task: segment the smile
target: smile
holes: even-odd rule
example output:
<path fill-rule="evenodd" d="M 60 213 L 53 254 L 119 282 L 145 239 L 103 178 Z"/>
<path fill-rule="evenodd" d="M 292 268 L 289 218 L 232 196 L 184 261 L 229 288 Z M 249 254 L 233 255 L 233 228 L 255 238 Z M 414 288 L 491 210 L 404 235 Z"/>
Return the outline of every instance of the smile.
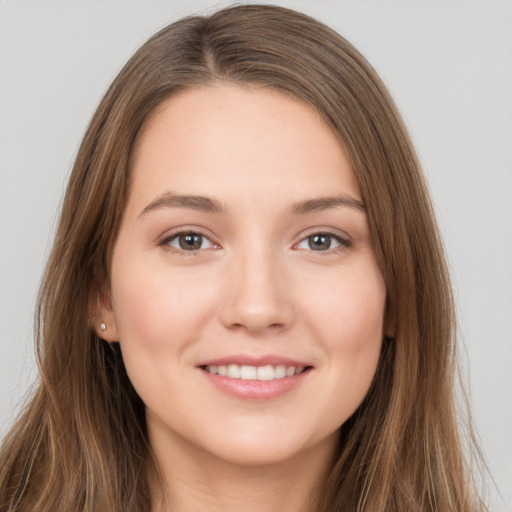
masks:
<path fill-rule="evenodd" d="M 305 371 L 306 367 L 302 366 L 271 365 L 255 366 L 232 364 L 227 365 L 207 365 L 202 368 L 212 375 L 218 375 L 234 379 L 248 380 L 269 381 L 277 379 L 282 379 L 286 377 L 292 377 Z"/>

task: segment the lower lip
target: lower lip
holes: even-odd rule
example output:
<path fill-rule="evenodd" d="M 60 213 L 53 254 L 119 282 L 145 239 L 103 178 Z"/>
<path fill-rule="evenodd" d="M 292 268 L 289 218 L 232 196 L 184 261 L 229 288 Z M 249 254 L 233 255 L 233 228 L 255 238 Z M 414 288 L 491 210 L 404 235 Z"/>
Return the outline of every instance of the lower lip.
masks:
<path fill-rule="evenodd" d="M 210 373 L 201 368 L 202 373 L 221 391 L 232 396 L 240 399 L 253 400 L 269 400 L 280 396 L 298 387 L 307 377 L 311 370 L 309 369 L 291 377 L 287 377 L 266 381 L 237 379 Z"/>

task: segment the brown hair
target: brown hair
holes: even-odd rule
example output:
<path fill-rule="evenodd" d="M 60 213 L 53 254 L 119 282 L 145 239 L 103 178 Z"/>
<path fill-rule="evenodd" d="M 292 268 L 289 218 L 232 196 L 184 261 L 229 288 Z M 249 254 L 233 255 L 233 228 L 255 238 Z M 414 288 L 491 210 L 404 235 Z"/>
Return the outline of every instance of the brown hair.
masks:
<path fill-rule="evenodd" d="M 385 339 L 374 384 L 359 409 L 341 428 L 342 443 L 317 510 L 330 511 L 466 511 L 484 508 L 475 495 L 461 446 L 454 400 L 455 339 L 452 296 L 441 243 L 418 161 L 394 103 L 374 70 L 350 43 L 326 26 L 300 13 L 274 6 L 245 5 L 224 9 L 208 17 L 189 17 L 172 24 L 153 36 L 130 60 L 112 84 L 98 108 L 82 141 L 66 193 L 56 237 L 39 296 L 36 324 L 36 335 L 40 382 L 35 394 L 6 438 L 0 456 L 0 509 L 8 511 L 134 511 L 151 510 L 146 470 L 152 456 L 146 434 L 144 405 L 129 382 L 117 344 L 108 344 L 97 337 L 90 323 L 90 298 L 98 284 L 108 279 L 110 254 L 117 235 L 129 188 L 129 157 L 138 133 L 156 107 L 165 99 L 180 90 L 221 80 L 270 87 L 300 99 L 315 108 L 338 136 L 351 160 L 368 214 L 375 249 L 388 290 L 387 321 L 394 323 L 394 339 Z"/>

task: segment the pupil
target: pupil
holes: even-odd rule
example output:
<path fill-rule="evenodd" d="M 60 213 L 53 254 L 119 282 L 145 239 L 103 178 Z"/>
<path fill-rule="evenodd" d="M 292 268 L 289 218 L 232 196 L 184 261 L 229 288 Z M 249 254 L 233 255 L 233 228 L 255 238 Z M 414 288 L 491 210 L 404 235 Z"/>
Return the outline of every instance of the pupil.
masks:
<path fill-rule="evenodd" d="M 314 250 L 325 250 L 330 248 L 331 242 L 330 236 L 326 235 L 313 235 L 309 237 L 309 243 L 310 247 Z"/>
<path fill-rule="evenodd" d="M 202 242 L 202 235 L 192 234 L 184 234 L 179 237 L 179 244 L 181 249 L 188 250 L 196 250 L 201 248 Z"/>

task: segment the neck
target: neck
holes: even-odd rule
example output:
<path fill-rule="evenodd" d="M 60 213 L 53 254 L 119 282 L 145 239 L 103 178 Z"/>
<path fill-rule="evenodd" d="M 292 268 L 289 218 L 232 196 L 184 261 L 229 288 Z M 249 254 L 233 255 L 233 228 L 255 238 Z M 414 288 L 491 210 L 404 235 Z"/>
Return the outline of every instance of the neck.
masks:
<path fill-rule="evenodd" d="M 188 512 L 193 509 L 208 512 L 291 512 L 318 512 L 314 504 L 318 502 L 328 475 L 333 463 L 333 454 L 336 450 L 337 436 L 323 441 L 323 446 L 317 446 L 287 460 L 272 464 L 246 465 L 234 464 L 217 458 L 190 446 L 173 444 L 172 449 L 166 450 L 159 449 L 155 456 L 159 476 L 154 475 L 150 480 L 154 498 L 152 512 Z"/>

